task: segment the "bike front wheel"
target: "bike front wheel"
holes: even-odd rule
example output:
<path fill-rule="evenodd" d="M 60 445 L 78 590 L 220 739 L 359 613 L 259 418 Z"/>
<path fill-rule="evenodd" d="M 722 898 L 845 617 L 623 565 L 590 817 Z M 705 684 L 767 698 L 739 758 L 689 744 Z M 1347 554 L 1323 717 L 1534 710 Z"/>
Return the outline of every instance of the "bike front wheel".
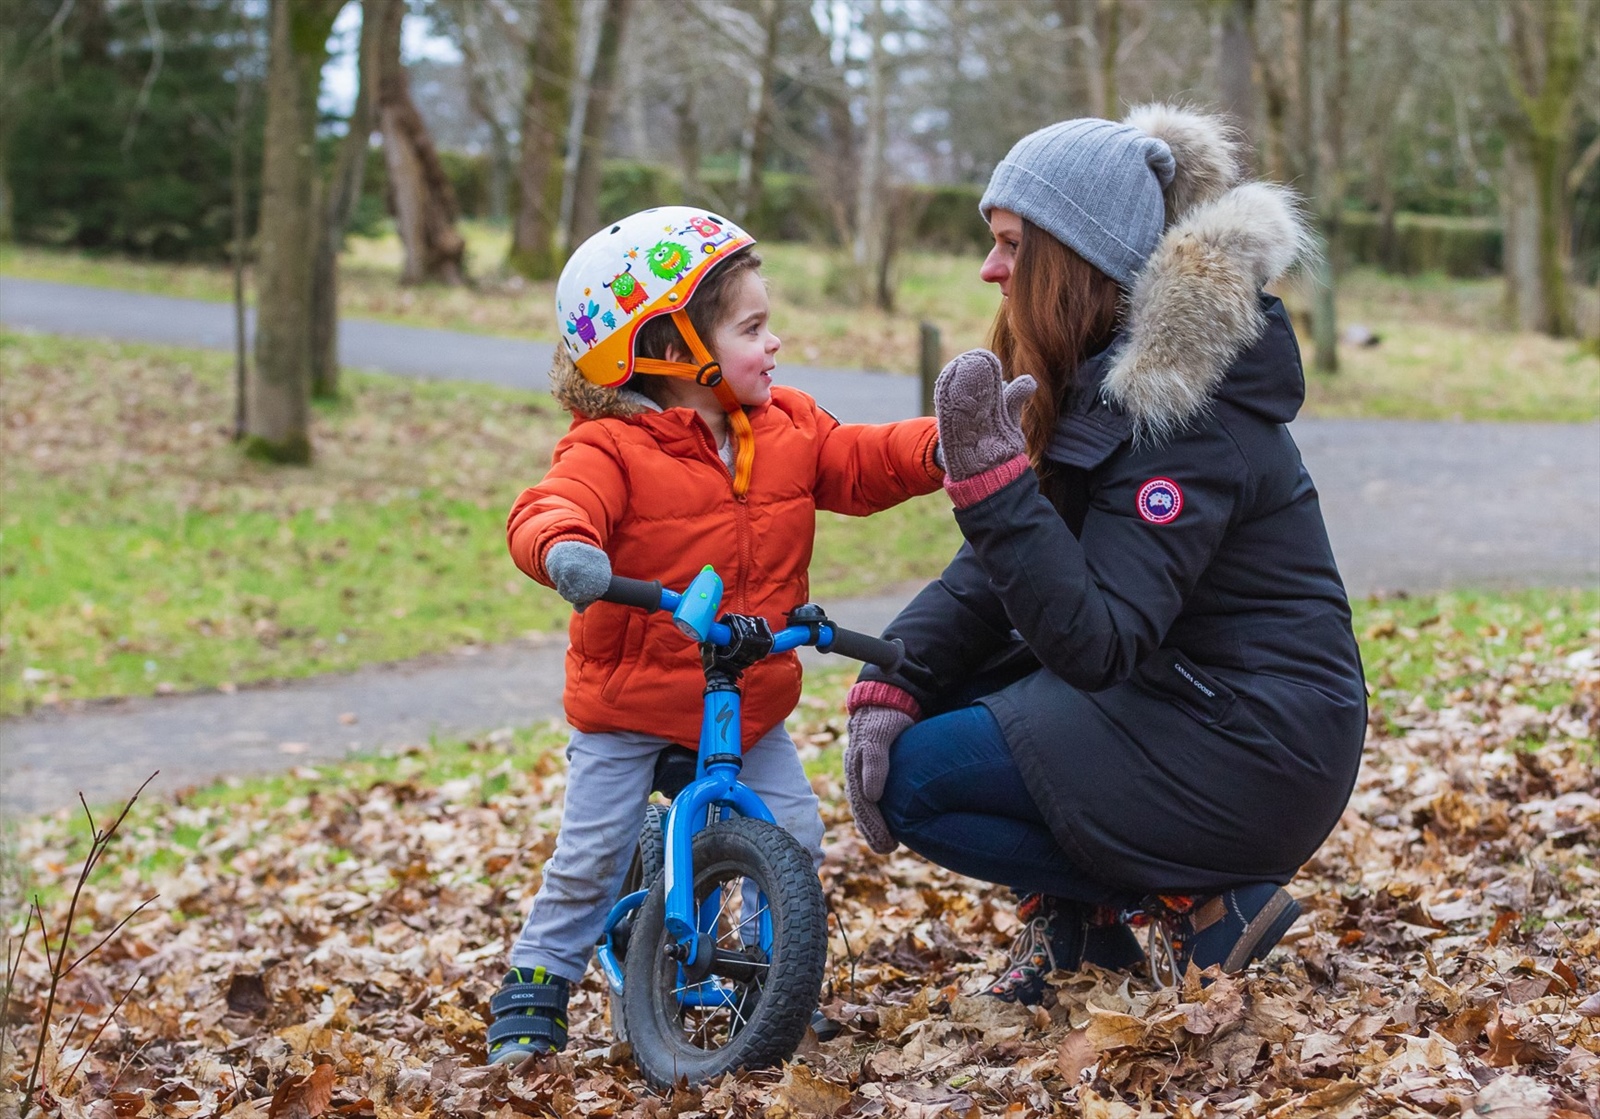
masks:
<path fill-rule="evenodd" d="M 697 1084 L 734 1069 L 771 1066 L 791 1056 L 802 1040 L 820 996 L 826 957 L 826 916 L 822 892 L 809 855 L 791 834 L 772 824 L 746 817 L 714 822 L 693 838 L 694 902 L 700 927 L 714 946 L 709 972 L 700 978 L 686 976 L 680 963 L 666 954 L 673 942 L 665 930 L 665 877 L 658 878 L 637 917 L 625 965 L 623 1012 L 635 1062 L 651 1086 L 666 1092 L 681 1078 Z"/>

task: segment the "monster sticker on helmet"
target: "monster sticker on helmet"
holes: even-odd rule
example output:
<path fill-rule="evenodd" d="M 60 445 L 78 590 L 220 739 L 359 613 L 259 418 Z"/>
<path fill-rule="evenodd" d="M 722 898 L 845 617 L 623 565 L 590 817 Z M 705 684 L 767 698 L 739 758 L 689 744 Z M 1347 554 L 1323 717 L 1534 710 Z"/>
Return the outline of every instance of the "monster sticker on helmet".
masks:
<path fill-rule="evenodd" d="M 630 315 L 647 301 L 649 295 L 631 274 L 632 262 L 626 265 L 623 271 L 603 284 L 611 291 L 623 313 Z"/>
<path fill-rule="evenodd" d="M 684 245 L 675 241 L 664 239 L 653 246 L 647 257 L 647 263 L 650 269 L 657 277 L 670 282 L 676 281 L 693 263 L 693 259 Z"/>
<path fill-rule="evenodd" d="M 592 317 L 599 311 L 598 305 L 590 301 L 585 309 L 580 305 L 579 311 L 568 313 L 567 332 L 575 335 L 590 347 L 594 346 L 597 336 L 597 331 Z M 610 318 L 610 312 L 607 312 L 603 320 Z"/>

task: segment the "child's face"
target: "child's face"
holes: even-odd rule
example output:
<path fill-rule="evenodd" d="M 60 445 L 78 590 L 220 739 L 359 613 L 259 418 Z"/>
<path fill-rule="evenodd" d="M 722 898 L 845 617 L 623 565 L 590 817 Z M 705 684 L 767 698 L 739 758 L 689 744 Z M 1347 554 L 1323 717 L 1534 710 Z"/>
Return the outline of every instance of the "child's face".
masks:
<path fill-rule="evenodd" d="M 769 329 L 769 302 L 765 286 L 755 270 L 747 270 L 738 277 L 731 293 L 728 316 L 715 330 L 708 341 L 709 348 L 718 361 L 723 375 L 738 401 L 745 406 L 763 405 L 771 398 L 771 374 L 781 342 Z"/>

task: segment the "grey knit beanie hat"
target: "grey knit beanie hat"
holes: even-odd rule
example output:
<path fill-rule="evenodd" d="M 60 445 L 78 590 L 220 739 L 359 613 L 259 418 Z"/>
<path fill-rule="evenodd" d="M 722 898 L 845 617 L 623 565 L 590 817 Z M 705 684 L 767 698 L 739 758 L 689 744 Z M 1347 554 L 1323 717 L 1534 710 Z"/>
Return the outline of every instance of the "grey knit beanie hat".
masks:
<path fill-rule="evenodd" d="M 993 173 L 979 206 L 985 221 L 995 208 L 1012 211 L 1055 237 L 1119 283 L 1128 286 L 1154 250 L 1165 227 L 1166 208 L 1162 192 L 1177 171 L 1169 143 L 1130 125 L 1094 118 L 1082 118 L 1052 124 L 1019 140 Z"/>

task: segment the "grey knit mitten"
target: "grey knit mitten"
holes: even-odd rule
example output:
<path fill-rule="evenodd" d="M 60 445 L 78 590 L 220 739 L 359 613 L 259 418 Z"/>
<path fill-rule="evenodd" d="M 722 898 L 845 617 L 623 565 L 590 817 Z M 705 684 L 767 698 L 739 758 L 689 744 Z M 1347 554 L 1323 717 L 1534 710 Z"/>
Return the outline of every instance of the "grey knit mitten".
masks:
<path fill-rule="evenodd" d="M 850 715 L 847 725 L 847 743 L 844 757 L 847 793 L 857 828 L 872 850 L 881 854 L 892 852 L 899 844 L 891 835 L 877 804 L 883 793 L 889 770 L 889 755 L 892 744 L 914 721 L 910 715 L 890 707 L 871 705 L 859 708 Z"/>
<path fill-rule="evenodd" d="M 602 549 L 580 541 L 568 540 L 556 543 L 545 553 L 544 566 L 559 594 L 581 612 L 606 592 L 610 583 L 612 571 L 608 556 Z"/>
<path fill-rule="evenodd" d="M 975 349 L 956 356 L 944 369 L 936 382 L 934 396 L 940 443 L 944 455 L 947 477 L 953 481 L 964 481 L 1011 460 L 1026 450 L 1020 424 L 1021 410 L 1038 386 L 1031 376 L 1025 375 L 1005 384 L 999 359 L 987 350 Z"/>

